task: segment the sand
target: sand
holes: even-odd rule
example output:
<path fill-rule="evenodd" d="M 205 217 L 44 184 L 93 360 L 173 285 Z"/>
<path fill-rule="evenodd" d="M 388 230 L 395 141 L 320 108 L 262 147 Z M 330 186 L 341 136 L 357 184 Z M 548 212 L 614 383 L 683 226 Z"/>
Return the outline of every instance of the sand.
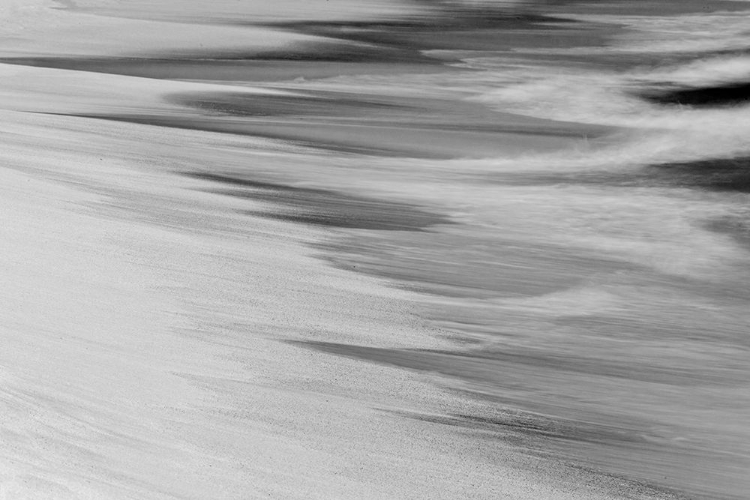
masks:
<path fill-rule="evenodd" d="M 649 472 L 652 462 L 626 468 L 608 445 L 641 446 L 640 433 L 653 422 L 612 397 L 613 420 L 601 419 L 597 404 L 565 406 L 581 393 L 628 392 L 628 368 L 615 364 L 616 381 L 603 389 L 596 377 L 613 366 L 592 366 L 589 358 L 534 357 L 523 349 L 525 339 L 492 357 L 466 350 L 486 331 L 497 329 L 499 315 L 508 316 L 507 329 L 540 316 L 542 342 L 556 346 L 556 329 L 545 330 L 558 307 L 606 314 L 622 288 L 600 295 L 597 279 L 607 273 L 622 277 L 670 246 L 612 250 L 577 226 L 553 237 L 557 212 L 587 211 L 561 189 L 558 208 L 538 202 L 549 193 L 535 190 L 488 192 L 500 171 L 488 169 L 485 159 L 598 149 L 625 133 L 618 128 L 489 111 L 468 99 L 459 81 L 423 94 L 413 83 L 456 71 L 397 48 L 362 50 L 362 42 L 289 26 L 315 21 L 327 26 L 361 20 L 423 15 L 427 7 L 393 2 L 236 2 L 79 0 L 59 3 L 15 1 L 0 9 L 0 212 L 0 277 L 0 342 L 0 498 L 237 498 L 479 498 L 544 499 L 680 498 L 678 479 L 660 484 Z M 738 257 L 735 247 L 706 245 L 727 263 Z M 642 370 L 642 388 L 675 374 Z M 500 211 L 509 217 L 501 238 L 489 229 Z M 608 467 L 601 470 L 579 459 L 589 453 Z M 687 256 L 678 263 L 691 272 L 702 263 Z M 313 60 L 320 46 L 332 47 L 329 60 Z M 378 82 L 404 74 L 403 89 Z M 427 31 L 418 37 L 429 49 L 439 38 Z M 669 433 L 652 432 L 658 448 L 671 439 Z M 235 72 L 232 57 L 249 63 L 251 69 Z M 503 264 L 492 261 L 496 247 L 505 247 Z M 626 212 L 630 207 L 617 198 L 604 200 Z M 517 39 L 534 39 L 523 23 Z M 557 389 L 550 382 L 568 372 Z"/>
<path fill-rule="evenodd" d="M 238 165 L 246 160 L 240 148 L 268 146 L 260 139 L 221 137 L 208 133 L 61 116 L 65 113 L 180 113 L 160 97 L 175 90 L 211 92 L 211 84 L 178 83 L 72 71 L 2 65 L 2 227 L 2 324 L 0 497 L 7 498 L 495 498 L 597 498 L 599 488 L 581 487 L 545 466 L 543 472 L 529 472 L 540 460 L 519 455 L 507 446 L 491 446 L 474 437 L 446 433 L 442 426 L 400 416 L 399 412 L 434 412 L 457 402 L 419 375 L 342 358 L 330 358 L 282 341 L 314 338 L 416 347 L 443 345 L 410 313 L 409 294 L 385 288 L 377 280 L 330 268 L 312 256 L 307 244 L 324 238 L 319 230 L 236 213 L 232 198 L 211 193 L 211 182 L 176 176 L 174 172 Z M 276 31 L 174 24 L 99 16 L 85 12 L 23 8 L 21 13 L 5 10 L 3 24 L 17 29 L 18 38 L 3 40 L 3 57 L 65 55 L 127 55 L 203 47 L 214 50 L 281 45 L 299 36 Z M 140 18 L 153 16 L 134 7 Z"/>
<path fill-rule="evenodd" d="M 311 257 L 303 244 L 321 238 L 315 231 L 231 214 L 231 200 L 194 190 L 208 187 L 206 182 L 181 180 L 169 171 L 186 156 L 194 163 L 209 161 L 217 139 L 185 131 L 156 135 L 147 128 L 27 114 L 3 111 L 3 222 L 7 236 L 3 239 L 2 396 L 2 490 L 6 497 L 103 498 L 381 498 L 530 497 L 571 498 L 600 497 L 600 488 L 582 487 L 545 465 L 540 473 L 528 473 L 528 467 L 539 467 L 537 459 L 516 455 L 510 447 L 485 444 L 478 438 L 446 433 L 442 426 L 401 417 L 393 412 L 434 412 L 459 403 L 411 373 L 339 358 L 326 358 L 279 340 L 321 339 L 432 348 L 442 344 L 411 315 L 407 294 L 383 288 L 374 280 L 329 268 Z M 147 141 L 153 149 L 132 147 Z"/>

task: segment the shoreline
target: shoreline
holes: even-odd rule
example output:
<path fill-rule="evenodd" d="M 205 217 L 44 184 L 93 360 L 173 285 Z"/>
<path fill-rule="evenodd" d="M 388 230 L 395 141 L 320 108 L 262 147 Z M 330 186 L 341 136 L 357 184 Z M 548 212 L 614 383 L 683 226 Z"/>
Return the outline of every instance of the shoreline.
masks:
<path fill-rule="evenodd" d="M 585 499 L 725 497 L 741 491 L 741 394 L 742 356 L 707 341 L 710 330 L 731 346 L 740 342 L 741 307 L 704 283 L 701 259 L 690 260 L 671 274 L 654 265 L 650 248 L 621 249 L 598 234 L 663 217 L 683 213 L 693 200 L 670 192 L 633 190 L 632 199 L 605 190 L 607 184 L 541 176 L 528 184 L 507 182 L 529 155 L 595 154 L 630 138 L 631 130 L 490 111 L 465 99 L 473 94 L 447 75 L 471 73 L 412 53 L 459 43 L 464 49 L 482 50 L 502 39 L 544 48 L 539 26 L 524 20 L 514 33 L 485 33 L 476 40 L 457 29 L 443 36 L 428 27 L 413 36 L 353 4 L 309 14 L 313 22 L 273 20 L 249 28 L 223 25 L 231 2 L 218 3 L 213 25 L 190 25 L 206 7 L 193 2 L 174 18 L 177 2 L 49 13 L 50 31 L 37 40 L 42 24 L 0 47 L 3 160 L 4 223 L 13 234 L 0 254 L 11 283 L 2 296 L 10 310 L 0 323 L 8 350 L 0 359 L 3 404 L 11 418 L 0 429 L 11 446 L 0 462 L 13 478 L 0 486 L 0 494 L 132 498 L 216 497 L 367 498 L 526 498 Z M 731 267 L 745 256 L 721 241 L 709 247 L 723 260 L 724 286 L 737 288 L 745 275 Z M 235 61 L 195 62 L 195 54 L 240 54 L 255 43 L 258 70 L 234 72 Z M 706 400 L 737 404 L 713 416 L 727 421 L 718 438 L 699 424 Z M 619 31 L 555 26 L 545 36 L 563 33 L 568 44 L 594 33 L 596 45 Z M 687 344 L 693 365 L 663 345 L 661 338 Z M 725 313 L 711 323 L 689 306 Z M 314 60 L 321 42 L 336 47 L 324 60 Z M 667 190 L 677 182 L 665 171 L 657 188 Z M 85 42 L 107 38 L 97 55 Z M 183 59 L 161 66 L 177 46 Z M 137 36 L 159 24 L 160 37 Z M 335 20 L 353 12 L 367 21 Z M 434 94 L 421 95 L 425 83 L 435 82 Z M 400 13 L 406 8 L 390 1 L 382 6 Z M 2 64 L 20 56 L 32 65 Z M 68 23 L 80 18 L 82 38 Z M 696 170 L 693 188 L 704 182 Z"/>

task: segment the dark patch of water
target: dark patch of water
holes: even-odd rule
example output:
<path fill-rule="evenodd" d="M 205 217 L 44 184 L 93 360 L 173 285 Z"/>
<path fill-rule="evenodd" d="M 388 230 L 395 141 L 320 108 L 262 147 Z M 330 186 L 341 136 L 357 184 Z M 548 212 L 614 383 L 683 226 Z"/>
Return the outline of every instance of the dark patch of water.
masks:
<path fill-rule="evenodd" d="M 619 360 L 613 357 L 603 359 L 579 355 L 545 352 L 535 352 L 532 348 L 526 352 L 502 351 L 495 348 L 486 348 L 459 352 L 445 351 L 378 348 L 345 344 L 318 342 L 302 342 L 308 347 L 331 353 L 414 370 L 436 372 L 444 375 L 491 385 L 499 389 L 516 387 L 527 390 L 538 390 L 542 387 L 534 387 L 532 380 L 513 379 L 520 375 L 534 371 L 536 377 L 568 377 L 566 373 L 586 376 L 590 379 L 601 378 L 612 378 L 678 387 L 724 385 L 732 377 L 724 377 L 719 373 L 707 373 L 703 370 L 696 370 L 691 367 L 655 366 L 631 360 Z"/>
<path fill-rule="evenodd" d="M 497 51 L 526 46 L 602 46 L 612 31 L 611 26 L 608 34 L 597 25 L 563 18 L 538 14 L 510 14 L 506 11 L 491 12 L 483 3 L 484 9 L 458 8 L 445 8 L 426 15 L 412 15 L 408 19 L 367 21 L 344 21 L 326 22 L 322 21 L 277 23 L 263 25 L 310 35 L 388 47 L 407 52 L 437 50 Z M 539 37 L 540 32 L 544 32 L 545 36 Z"/>
<path fill-rule="evenodd" d="M 659 180 L 674 182 L 678 187 L 693 187 L 719 191 L 726 191 L 746 193 L 750 192 L 750 158 L 741 157 L 739 158 L 713 159 L 688 162 L 682 162 L 668 163 L 651 166 L 645 169 L 645 173 Z"/>
<path fill-rule="evenodd" d="M 750 212 L 746 211 L 743 213 L 739 213 L 709 220 L 703 226 L 710 231 L 711 231 L 729 236 L 745 249 L 750 250 Z M 750 335 L 747 340 L 750 342 Z"/>
<path fill-rule="evenodd" d="M 657 187 L 690 188 L 721 192 L 750 193 L 750 157 L 737 157 L 667 163 L 650 165 L 633 171 L 613 172 L 596 171 L 586 172 L 556 173 L 547 172 L 536 174 L 512 173 L 496 176 L 494 180 L 500 183 L 511 185 L 586 184 L 619 187 Z"/>
<path fill-rule="evenodd" d="M 226 195 L 271 203 L 283 208 L 283 211 L 250 211 L 246 213 L 262 217 L 319 226 L 384 231 L 423 231 L 436 224 L 449 224 L 450 220 L 444 216 L 426 211 L 412 205 L 362 196 L 357 196 L 330 190 L 292 186 L 212 173 L 188 173 L 187 176 L 231 186 L 231 189 L 222 189 L 215 192 Z"/>
<path fill-rule="evenodd" d="M 750 102 L 750 83 L 743 82 L 739 83 L 729 83 L 721 85 L 691 88 L 685 88 L 645 91 L 640 94 L 643 98 L 651 102 L 662 105 L 676 105 L 698 107 L 724 107 L 740 105 Z"/>
<path fill-rule="evenodd" d="M 279 127 L 275 128 L 269 123 L 238 123 L 233 121 L 217 120 L 207 118 L 185 117 L 169 117 L 149 115 L 108 115 L 74 114 L 69 116 L 154 126 L 188 130 L 194 130 L 279 140 L 285 143 L 314 150 L 328 151 L 345 154 L 390 157 L 402 157 L 440 159 L 448 159 L 454 157 L 444 152 L 417 148 L 403 148 L 391 144 L 379 146 L 363 141 L 351 141 L 341 140 L 337 141 L 332 138 L 318 139 L 309 138 L 293 131 L 302 128 L 300 124 L 290 127 Z"/>
<path fill-rule="evenodd" d="M 202 115 L 185 116 L 141 115 L 109 115 L 77 114 L 73 116 L 156 126 L 267 138 L 307 148 L 357 155 L 429 159 L 486 158 L 534 147 L 545 150 L 554 150 L 570 146 L 583 137 L 605 132 L 583 128 L 569 130 L 553 122 L 497 124 L 472 122 L 470 117 L 466 123 L 441 124 L 446 116 L 414 113 L 416 121 L 409 122 L 401 121 L 400 107 L 391 108 L 363 105 L 360 114 L 354 106 L 342 105 L 341 110 L 343 117 L 335 115 L 338 108 L 335 103 L 331 104 L 333 116 L 315 115 L 316 109 L 326 113 L 324 104 L 312 104 L 299 112 L 308 114 L 295 115 L 295 101 L 282 99 L 263 104 L 263 95 L 247 101 L 252 104 L 236 110 L 239 115 L 231 115 L 235 110 L 230 103 L 215 102 L 211 100 L 196 106 L 204 106 Z M 261 113 L 278 113 L 265 115 Z"/>
<path fill-rule="evenodd" d="M 358 99 L 336 95 L 327 96 L 301 95 L 257 95 L 233 92 L 187 93 L 169 95 L 167 100 L 172 103 L 205 111 L 233 116 L 261 117 L 266 116 L 322 116 L 336 118 L 352 117 L 361 119 L 366 115 L 390 113 L 417 113 L 421 111 L 419 107 L 390 103 L 381 100 L 362 98 Z"/>
<path fill-rule="evenodd" d="M 439 232 L 426 234 L 412 234 L 387 239 L 357 237 L 319 245 L 328 254 L 325 258 L 337 267 L 384 278 L 398 283 L 400 287 L 439 296 L 450 297 L 496 298 L 501 297 L 528 297 L 556 292 L 580 285 L 589 278 L 603 272 L 614 272 L 633 268 L 628 264 L 611 259 L 607 259 L 580 250 L 548 245 L 524 244 L 520 242 L 488 239 Z"/>
<path fill-rule="evenodd" d="M 199 52 L 188 54 L 156 54 L 140 57 L 23 57 L 1 58 L 0 63 L 161 79 L 220 80 L 249 81 L 273 81 L 303 77 L 308 78 L 337 76 L 344 74 L 388 73 L 421 71 L 426 67 L 440 68 L 444 71 L 450 71 L 441 61 L 425 56 L 417 50 L 397 49 L 336 40 L 330 41 L 293 44 L 283 49 L 251 51 Z"/>

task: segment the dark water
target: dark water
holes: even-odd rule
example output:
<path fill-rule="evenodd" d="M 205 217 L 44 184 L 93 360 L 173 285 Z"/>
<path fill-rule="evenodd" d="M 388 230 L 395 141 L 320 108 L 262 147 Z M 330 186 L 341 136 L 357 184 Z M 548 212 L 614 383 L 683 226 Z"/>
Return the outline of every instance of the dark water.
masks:
<path fill-rule="evenodd" d="M 750 101 L 750 83 L 734 83 L 732 84 L 724 85 L 662 91 L 655 91 L 651 93 L 647 93 L 644 97 L 658 104 L 669 104 L 706 107 L 713 106 L 731 106 L 744 104 Z"/>

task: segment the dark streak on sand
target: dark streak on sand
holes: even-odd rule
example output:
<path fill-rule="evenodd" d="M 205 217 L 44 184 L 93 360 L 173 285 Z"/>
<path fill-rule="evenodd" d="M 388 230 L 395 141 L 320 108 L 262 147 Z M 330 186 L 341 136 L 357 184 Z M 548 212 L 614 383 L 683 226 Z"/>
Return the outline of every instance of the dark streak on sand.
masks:
<path fill-rule="evenodd" d="M 310 136 L 306 131 L 315 134 L 316 128 L 312 126 L 304 127 L 300 123 L 275 125 L 267 121 L 262 123 L 240 122 L 200 117 L 169 117 L 149 115 L 103 115 L 77 114 L 72 116 L 86 118 L 188 130 L 194 130 L 278 140 L 300 147 L 345 154 L 390 157 L 410 157 L 434 159 L 445 159 L 454 157 L 441 151 L 436 152 L 413 146 L 397 145 L 379 146 L 367 140 L 338 140 L 331 138 L 333 130 L 327 132 L 325 139 Z M 333 128 L 330 124 L 317 124 L 317 131 L 327 126 Z M 347 125 L 338 125 L 343 129 Z"/>
<path fill-rule="evenodd" d="M 466 414 L 457 414 L 446 416 L 434 416 L 426 415 L 416 416 L 421 420 L 479 430 L 484 430 L 496 433 L 510 432 L 510 440 L 515 432 L 532 436 L 593 443 L 615 442 L 630 443 L 643 443 L 648 442 L 642 437 L 626 428 L 619 426 L 610 426 L 573 421 L 569 419 L 555 418 L 545 415 L 520 410 L 498 409 L 493 416 L 481 416 Z"/>
<path fill-rule="evenodd" d="M 504 174 L 493 178 L 497 182 L 508 185 L 535 185 L 558 184 L 600 185 L 609 187 L 660 188 L 686 188 L 720 192 L 750 193 L 750 158 L 743 157 L 656 164 L 629 172 L 575 172 L 562 174 L 556 173 L 524 174 Z"/>
<path fill-rule="evenodd" d="M 361 44 L 329 41 L 316 43 L 296 44 L 282 50 L 250 52 L 200 52 L 185 54 L 157 54 L 140 57 L 17 57 L 0 59 L 0 63 L 161 79 L 176 79 L 218 81 L 266 81 L 289 80 L 297 78 L 318 78 L 333 77 L 345 74 L 446 71 L 452 71 L 443 62 L 423 55 L 417 51 L 396 50 L 388 47 L 377 47 Z"/>
<path fill-rule="evenodd" d="M 635 433 L 628 422 L 619 422 L 615 425 L 603 425 L 577 420 L 557 418 L 542 414 L 506 408 L 500 402 L 491 416 L 481 417 L 465 414 L 440 415 L 409 412 L 392 412 L 398 415 L 431 423 L 456 427 L 476 434 L 482 439 L 489 436 L 515 446 L 523 453 L 534 456 L 549 457 L 553 456 L 573 458 L 577 452 L 581 455 L 614 444 L 627 448 L 650 449 L 650 453 L 658 453 L 659 446 L 649 442 L 642 435 Z M 568 463 L 566 466 L 595 474 L 599 481 L 611 482 L 614 489 L 627 491 L 625 498 L 646 498 L 655 497 L 666 500 L 695 500 L 695 496 L 689 496 L 675 489 L 662 486 L 655 481 L 636 480 L 625 475 L 603 472 L 593 456 L 587 465 Z M 465 391 L 464 397 L 482 397 Z"/>
<path fill-rule="evenodd" d="M 197 109 L 203 112 L 216 113 L 233 116 L 259 117 L 288 116 L 323 116 L 340 118 L 345 117 L 361 118 L 363 114 L 391 114 L 395 113 L 408 114 L 423 111 L 420 107 L 403 103 L 389 102 L 384 99 L 353 98 L 347 95 L 257 95 L 232 92 L 204 92 L 200 93 L 171 94 L 166 100 L 179 105 Z"/>
<path fill-rule="evenodd" d="M 463 132 L 528 135 L 578 139 L 592 139 L 600 137 L 613 130 L 609 127 L 535 118 L 516 114 L 493 111 L 481 105 L 469 102 L 457 102 L 435 98 L 398 98 L 390 96 L 361 95 L 354 99 L 349 93 L 329 92 L 311 92 L 282 95 L 261 95 L 227 91 L 229 92 L 201 92 L 173 94 L 167 97 L 168 102 L 198 110 L 205 114 L 244 117 L 283 117 L 318 118 L 328 120 L 332 123 L 345 123 L 365 125 L 387 125 L 397 128 L 430 129 L 434 132 Z"/>
<path fill-rule="evenodd" d="M 446 297 L 470 297 L 481 299 L 505 297 L 528 297 L 556 292 L 577 286 L 603 270 L 631 270 L 634 266 L 588 253 L 552 245 L 521 245 L 517 241 L 479 238 L 442 232 L 426 234 L 414 234 L 390 237 L 387 241 L 377 238 L 356 237 L 318 245 L 326 254 L 326 258 L 336 267 L 388 279 L 403 288 Z"/>
<path fill-rule="evenodd" d="M 286 96 L 242 95 L 229 92 L 214 94 L 179 94 L 168 97 L 171 102 L 198 110 L 200 114 L 178 116 L 148 115 L 109 115 L 76 114 L 78 117 L 250 136 L 284 141 L 299 146 L 342 153 L 375 156 L 435 159 L 470 158 L 486 158 L 531 147 L 554 150 L 572 146 L 576 142 L 608 133 L 604 127 L 576 126 L 554 121 L 529 118 L 516 115 L 477 112 L 472 105 L 442 106 L 439 100 L 413 99 L 411 106 L 382 99 L 343 100 L 339 102 L 334 96 Z"/>
<path fill-rule="evenodd" d="M 727 381 L 720 373 L 698 373 L 686 368 L 664 367 L 643 365 L 634 370 L 632 361 L 578 356 L 569 354 L 564 355 L 540 354 L 532 352 L 503 352 L 496 349 L 487 349 L 459 352 L 378 348 L 354 345 L 310 341 L 296 343 L 326 352 L 414 370 L 435 372 L 448 376 L 485 383 L 494 387 L 513 386 L 511 373 L 520 374 L 527 371 L 546 372 L 552 377 L 554 373 L 567 372 L 595 377 L 615 378 L 673 386 L 722 385 Z"/>
<path fill-rule="evenodd" d="M 747 250 L 750 250 L 750 212 L 746 211 L 745 212 L 729 216 L 725 216 L 707 221 L 704 226 L 707 230 L 722 234 L 728 235 L 738 244 Z M 750 336 L 748 336 L 748 342 L 750 342 Z"/>
<path fill-rule="evenodd" d="M 320 21 L 304 22 L 270 23 L 263 26 L 283 29 L 299 33 L 374 45 L 396 49 L 407 54 L 415 51 L 446 50 L 496 51 L 514 49 L 526 45 L 538 46 L 548 44 L 575 42 L 582 45 L 601 45 L 607 35 L 600 31 L 601 26 L 550 16 L 532 14 L 522 15 L 511 15 L 506 12 L 489 12 L 485 9 L 450 9 L 427 16 L 413 16 L 407 20 L 351 21 L 325 22 Z M 542 41 L 538 35 L 543 30 L 547 36 Z"/>
<path fill-rule="evenodd" d="M 198 57 L 156 58 L 11 58 L 0 59 L 0 63 L 8 64 L 90 72 L 158 79 L 210 81 L 280 81 L 301 78 L 310 79 L 336 77 L 341 75 L 372 74 L 398 72 L 402 73 L 440 71 L 452 71 L 436 62 L 431 65 L 421 64 L 377 61 L 355 62 L 348 60 L 333 60 L 322 65 L 319 57 L 306 58 L 299 57 L 288 60 L 280 60 L 231 57 L 223 58 L 196 56 Z"/>
<path fill-rule="evenodd" d="M 329 190 L 301 187 L 252 180 L 247 178 L 209 173 L 188 173 L 187 176 L 233 187 L 216 191 L 221 194 L 270 203 L 284 208 L 283 212 L 247 211 L 248 214 L 267 218 L 320 226 L 383 231 L 421 231 L 438 224 L 447 224 L 451 221 L 446 217 L 428 212 L 408 204 L 342 193 Z"/>

